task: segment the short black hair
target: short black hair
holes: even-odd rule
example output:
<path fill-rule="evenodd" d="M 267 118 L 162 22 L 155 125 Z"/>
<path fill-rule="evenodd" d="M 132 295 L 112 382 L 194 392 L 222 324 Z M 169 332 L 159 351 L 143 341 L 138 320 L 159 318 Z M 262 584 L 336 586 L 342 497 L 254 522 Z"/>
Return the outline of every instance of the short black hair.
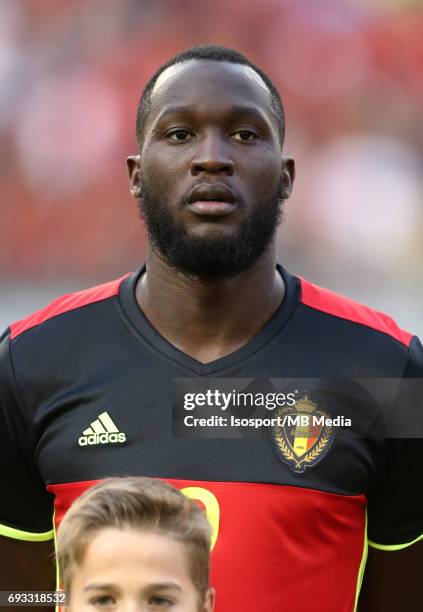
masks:
<path fill-rule="evenodd" d="M 190 48 L 174 56 L 165 63 L 160 66 L 147 83 L 144 89 L 138 106 L 136 118 L 136 135 L 139 145 L 142 141 L 145 122 L 151 107 L 151 97 L 153 89 L 160 75 L 168 68 L 176 64 L 192 60 L 205 60 L 245 65 L 253 69 L 261 78 L 269 90 L 273 109 L 277 117 L 279 125 L 279 133 L 282 144 L 285 136 L 285 115 L 283 105 L 278 90 L 269 77 L 259 68 L 239 52 L 233 49 L 222 46 L 214 45 L 198 45 Z"/>

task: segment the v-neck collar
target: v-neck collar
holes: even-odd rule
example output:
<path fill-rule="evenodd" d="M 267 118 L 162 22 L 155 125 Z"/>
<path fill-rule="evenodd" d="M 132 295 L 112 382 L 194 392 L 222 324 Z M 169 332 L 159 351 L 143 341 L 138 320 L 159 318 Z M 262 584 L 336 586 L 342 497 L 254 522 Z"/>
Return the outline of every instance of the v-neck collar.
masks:
<path fill-rule="evenodd" d="M 135 291 L 138 279 L 145 270 L 145 265 L 127 277 L 122 283 L 119 296 L 125 312 L 135 330 L 156 354 L 158 352 L 178 365 L 200 376 L 213 375 L 237 366 L 269 343 L 271 339 L 281 331 L 297 308 L 299 301 L 299 279 L 289 274 L 281 265 L 277 264 L 277 269 L 283 278 L 285 286 L 285 294 L 280 306 L 271 318 L 256 335 L 240 348 L 231 353 L 206 364 L 204 364 L 188 355 L 167 341 L 149 322 L 137 303 Z"/>

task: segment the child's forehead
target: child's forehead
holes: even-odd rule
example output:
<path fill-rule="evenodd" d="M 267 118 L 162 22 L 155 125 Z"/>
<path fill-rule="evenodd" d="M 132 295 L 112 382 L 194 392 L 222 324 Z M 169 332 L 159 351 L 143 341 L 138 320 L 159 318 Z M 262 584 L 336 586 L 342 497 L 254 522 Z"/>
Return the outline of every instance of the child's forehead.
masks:
<path fill-rule="evenodd" d="M 188 568 L 189 545 L 169 534 L 153 530 L 148 530 L 126 526 L 124 527 L 109 527 L 98 530 L 87 542 L 81 562 L 100 564 L 129 565 L 129 562 L 136 563 L 140 566 L 144 565 L 157 568 L 160 564 L 169 567 L 176 562 L 180 565 L 181 569 Z"/>

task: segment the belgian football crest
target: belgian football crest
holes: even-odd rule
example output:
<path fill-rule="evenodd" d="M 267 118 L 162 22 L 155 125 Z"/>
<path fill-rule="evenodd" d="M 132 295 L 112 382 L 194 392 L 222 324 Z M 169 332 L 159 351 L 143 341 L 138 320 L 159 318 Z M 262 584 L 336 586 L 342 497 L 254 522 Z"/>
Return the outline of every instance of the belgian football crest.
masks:
<path fill-rule="evenodd" d="M 335 437 L 335 430 L 332 424 L 332 417 L 306 396 L 296 401 L 294 406 L 279 407 L 273 417 L 278 417 L 271 429 L 272 438 L 277 452 L 282 461 L 288 465 L 292 471 L 299 474 L 304 473 L 306 469 L 314 466 L 322 460 L 329 450 Z"/>

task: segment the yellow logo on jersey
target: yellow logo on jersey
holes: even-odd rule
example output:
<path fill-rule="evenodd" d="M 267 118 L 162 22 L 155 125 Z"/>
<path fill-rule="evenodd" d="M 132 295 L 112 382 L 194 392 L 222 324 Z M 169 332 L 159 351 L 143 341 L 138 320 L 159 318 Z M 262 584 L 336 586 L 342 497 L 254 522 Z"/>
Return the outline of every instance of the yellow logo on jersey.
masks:
<path fill-rule="evenodd" d="M 330 424 L 331 420 L 330 415 L 321 409 L 305 395 L 303 399 L 298 400 L 294 406 L 280 407 L 274 417 L 279 417 L 278 421 L 272 428 L 272 438 L 279 457 L 296 473 L 304 473 L 306 469 L 314 466 L 321 461 L 331 447 L 335 434 L 334 427 Z"/>

